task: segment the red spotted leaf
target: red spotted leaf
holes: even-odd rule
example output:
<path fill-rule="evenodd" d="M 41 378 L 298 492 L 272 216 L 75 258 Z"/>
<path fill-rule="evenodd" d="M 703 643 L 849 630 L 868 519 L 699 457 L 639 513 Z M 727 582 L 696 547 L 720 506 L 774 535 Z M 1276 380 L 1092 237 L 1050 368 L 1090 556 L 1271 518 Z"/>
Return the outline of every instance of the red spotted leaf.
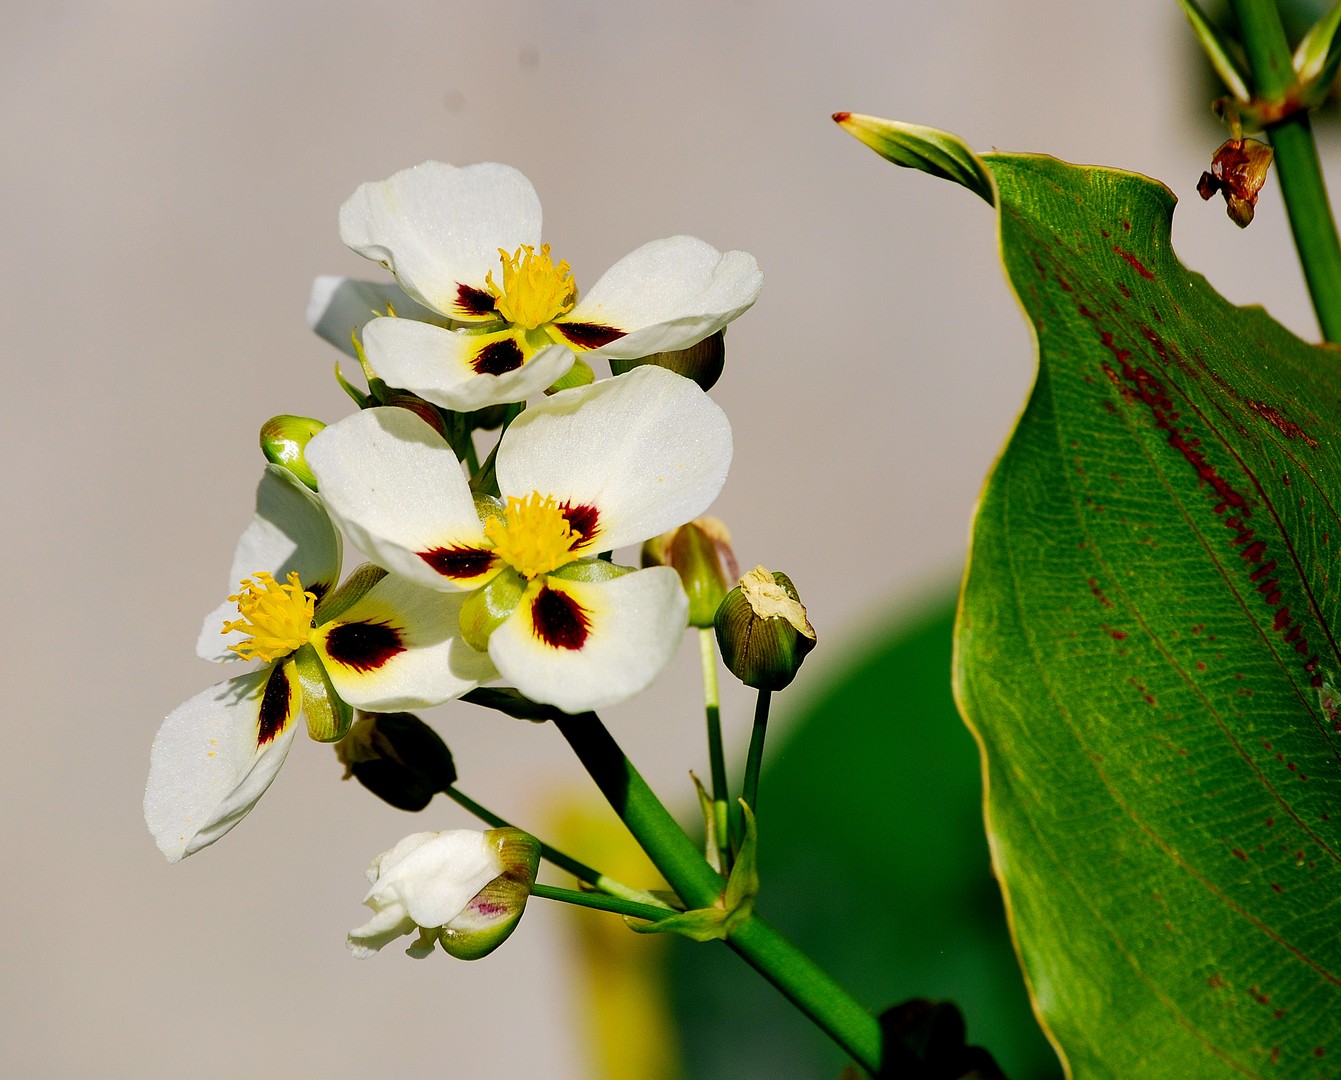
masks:
<path fill-rule="evenodd" d="M 1235 308 L 1179 263 L 1169 245 L 1174 196 L 1161 185 L 1139 176 L 1032 156 L 990 155 L 983 159 L 996 185 L 1004 263 L 1039 342 L 1038 383 L 980 501 L 958 627 L 956 693 L 986 759 L 990 842 L 1036 1006 L 1075 1077 L 1335 1076 L 1341 1068 L 1341 733 L 1333 685 L 1341 673 L 1337 639 L 1341 581 L 1341 353 L 1301 342 L 1256 308 Z"/>

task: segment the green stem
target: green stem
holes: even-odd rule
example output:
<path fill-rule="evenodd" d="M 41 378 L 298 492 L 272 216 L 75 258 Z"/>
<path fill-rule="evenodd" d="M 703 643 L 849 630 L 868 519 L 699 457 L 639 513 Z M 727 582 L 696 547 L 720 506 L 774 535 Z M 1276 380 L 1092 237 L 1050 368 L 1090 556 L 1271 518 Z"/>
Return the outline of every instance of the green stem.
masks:
<path fill-rule="evenodd" d="M 699 634 L 701 659 L 714 815 L 720 863 L 724 867 L 730 867 L 728 828 L 727 778 L 720 720 L 720 706 L 714 630 L 700 627 Z"/>
<path fill-rule="evenodd" d="M 706 862 L 695 845 L 661 803 L 594 713 L 556 716 L 554 722 L 589 774 L 661 873 L 691 909 L 715 905 L 726 883 Z M 881 1034 L 877 1020 L 826 974 L 760 918 L 752 915 L 734 928 L 727 943 L 867 1070 L 875 1074 L 880 1064 Z"/>
<path fill-rule="evenodd" d="M 669 906 L 651 894 L 628 886 L 612 878 L 540 841 L 542 858 L 584 882 L 605 893 L 643 907 L 652 907 L 666 912 L 673 911 Z M 473 800 L 454 786 L 450 786 L 442 792 L 476 817 L 496 828 L 513 828 L 510 823 Z"/>
<path fill-rule="evenodd" d="M 1307 110 L 1300 111 L 1268 129 L 1294 242 L 1321 331 L 1326 341 L 1341 342 L 1341 244 L 1328 198 Z M 1295 81 L 1290 51 L 1274 0 L 1230 0 L 1241 29 L 1241 38 L 1252 70 L 1255 96 L 1265 101 L 1280 101 L 1290 93 Z"/>
<path fill-rule="evenodd" d="M 742 793 L 743 801 L 757 814 L 758 788 L 772 692 L 761 688 L 758 693 L 750 742 L 747 756 Z"/>
<path fill-rule="evenodd" d="M 651 906 L 616 897 L 567 889 L 536 883 L 531 888 L 531 895 L 579 906 L 630 916 L 654 923 L 675 913 L 673 909 Z"/>
<path fill-rule="evenodd" d="M 479 469 L 478 455 L 474 442 L 472 429 L 467 422 L 464 426 L 464 433 L 462 447 L 464 454 L 463 462 L 469 475 L 473 476 Z"/>
<path fill-rule="evenodd" d="M 871 1074 L 878 1074 L 882 1053 L 882 1035 L 877 1020 L 828 975 L 761 918 L 753 916 L 734 928 L 726 943 Z"/>

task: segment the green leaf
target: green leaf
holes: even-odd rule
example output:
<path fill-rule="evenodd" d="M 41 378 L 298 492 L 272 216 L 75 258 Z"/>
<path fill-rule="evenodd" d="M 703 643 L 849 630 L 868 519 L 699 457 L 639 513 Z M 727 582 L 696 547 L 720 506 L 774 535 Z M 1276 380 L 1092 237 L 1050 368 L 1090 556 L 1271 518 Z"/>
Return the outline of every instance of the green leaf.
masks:
<path fill-rule="evenodd" d="M 1076 1077 L 1225 1076 L 1315 1077 L 1332 1073 L 1341 1050 L 1341 735 L 1319 692 L 1341 668 L 1337 645 L 1341 487 L 1341 377 L 1336 350 L 1304 344 L 1256 308 L 1235 308 L 1176 260 L 1169 244 L 1173 194 L 1149 178 L 1032 156 L 988 155 L 999 198 L 1003 260 L 1040 345 L 1038 383 L 980 501 L 958 627 L 956 686 L 963 711 L 979 737 L 989 784 L 988 817 L 994 856 L 1036 1004 Z"/>

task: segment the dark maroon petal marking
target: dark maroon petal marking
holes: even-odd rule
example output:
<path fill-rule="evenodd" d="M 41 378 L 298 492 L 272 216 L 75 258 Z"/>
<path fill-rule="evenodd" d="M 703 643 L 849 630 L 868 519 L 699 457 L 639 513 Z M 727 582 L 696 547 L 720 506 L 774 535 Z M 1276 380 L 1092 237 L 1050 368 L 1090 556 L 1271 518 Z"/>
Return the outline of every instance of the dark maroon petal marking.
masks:
<path fill-rule="evenodd" d="M 405 651 L 399 630 L 385 623 L 363 622 L 352 622 L 335 625 L 326 636 L 326 651 L 332 660 L 344 666 L 360 672 L 367 672 L 381 667 L 395 656 Z"/>
<path fill-rule="evenodd" d="M 450 547 L 441 547 L 418 553 L 420 558 L 438 573 L 448 578 L 469 579 L 476 577 L 488 570 L 494 562 L 494 555 L 491 550 L 454 545 Z"/>
<path fill-rule="evenodd" d="M 597 349 L 624 336 L 626 332 L 607 325 L 592 323 L 558 322 L 551 324 L 573 344 L 582 349 Z"/>
<path fill-rule="evenodd" d="M 577 534 L 577 539 L 570 546 L 570 550 L 576 548 L 593 536 L 597 528 L 599 520 L 599 510 L 594 506 L 584 504 L 575 506 L 565 502 L 560 508 L 571 529 Z"/>
<path fill-rule="evenodd" d="M 271 742 L 283 731 L 290 716 L 290 703 L 292 699 L 292 690 L 282 664 L 277 662 L 268 678 L 262 696 L 258 718 L 257 748 L 261 749 Z"/>
<path fill-rule="evenodd" d="M 586 611 L 569 595 L 544 585 L 532 603 L 532 621 L 537 637 L 552 647 L 572 650 L 581 649 L 588 636 L 590 622 Z"/>
<path fill-rule="evenodd" d="M 492 314 L 495 309 L 495 299 L 489 292 L 458 283 L 457 306 L 462 310 L 472 315 L 482 316 Z"/>
<path fill-rule="evenodd" d="M 520 368 L 524 361 L 524 354 L 515 340 L 510 337 L 491 342 L 482 349 L 471 362 L 472 369 L 478 374 L 501 375 Z"/>

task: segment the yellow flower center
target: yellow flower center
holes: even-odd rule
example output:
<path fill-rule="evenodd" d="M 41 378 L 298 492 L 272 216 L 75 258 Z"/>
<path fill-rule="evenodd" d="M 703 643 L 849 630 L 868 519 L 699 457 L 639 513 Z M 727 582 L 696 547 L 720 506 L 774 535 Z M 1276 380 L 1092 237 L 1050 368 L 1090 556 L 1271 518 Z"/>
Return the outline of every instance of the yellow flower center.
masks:
<path fill-rule="evenodd" d="M 572 310 L 576 303 L 577 289 L 567 262 L 562 260 L 556 267 L 552 262 L 549 245 L 542 245 L 538 254 L 532 245 L 523 245 L 512 255 L 499 248 L 502 265 L 502 287 L 496 284 L 490 271 L 486 276 L 486 285 L 494 300 L 494 306 L 506 321 L 529 330 L 533 330 Z"/>
<path fill-rule="evenodd" d="M 495 516 L 488 519 L 484 526 L 486 536 L 493 546 L 494 553 L 528 579 L 545 574 L 573 561 L 571 548 L 580 537 L 571 527 L 560 505 L 550 496 L 542 496 L 537 492 L 523 499 L 510 496 L 502 518 Z"/>
<path fill-rule="evenodd" d="M 242 581 L 239 593 L 229 596 L 229 601 L 237 603 L 241 618 L 225 623 L 222 633 L 239 631 L 249 635 L 246 641 L 227 646 L 244 659 L 271 662 L 288 655 L 307 642 L 315 614 L 315 594 L 303 590 L 297 572 L 289 572 L 286 584 L 279 584 L 269 572 L 259 571 Z"/>

